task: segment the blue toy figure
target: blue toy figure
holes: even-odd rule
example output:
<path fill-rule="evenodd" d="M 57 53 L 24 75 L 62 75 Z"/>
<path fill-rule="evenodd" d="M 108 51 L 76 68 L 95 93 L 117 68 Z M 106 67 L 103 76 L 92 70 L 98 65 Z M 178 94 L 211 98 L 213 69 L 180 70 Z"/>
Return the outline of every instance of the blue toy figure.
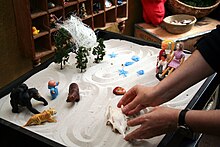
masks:
<path fill-rule="evenodd" d="M 56 82 L 52 80 L 51 79 L 48 83 L 48 89 L 50 89 L 50 93 L 52 97 L 52 101 L 53 100 L 57 97 L 58 93 L 58 89 L 55 87 L 59 85 L 59 82 Z"/>

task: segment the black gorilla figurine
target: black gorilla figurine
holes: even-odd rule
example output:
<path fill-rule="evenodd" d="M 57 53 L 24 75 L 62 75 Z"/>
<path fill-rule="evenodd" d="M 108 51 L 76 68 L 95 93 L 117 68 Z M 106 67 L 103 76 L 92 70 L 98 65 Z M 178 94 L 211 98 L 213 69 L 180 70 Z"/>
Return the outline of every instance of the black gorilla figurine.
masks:
<path fill-rule="evenodd" d="M 19 113 L 18 106 L 26 106 L 32 113 L 36 114 L 40 113 L 40 112 L 33 108 L 31 103 L 31 99 L 34 98 L 35 100 L 44 102 L 44 106 L 48 105 L 48 102 L 42 97 L 41 97 L 36 88 L 29 88 L 28 90 L 28 86 L 26 84 L 22 84 L 15 88 L 11 91 L 10 97 L 11 97 L 10 103 L 12 107 L 12 112 L 15 113 Z"/>

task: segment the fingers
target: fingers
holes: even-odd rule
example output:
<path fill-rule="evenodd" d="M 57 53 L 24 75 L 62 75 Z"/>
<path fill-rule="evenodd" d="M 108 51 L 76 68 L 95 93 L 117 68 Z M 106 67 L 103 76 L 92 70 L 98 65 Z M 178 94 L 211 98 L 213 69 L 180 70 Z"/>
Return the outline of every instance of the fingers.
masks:
<path fill-rule="evenodd" d="M 126 135 L 124 139 L 127 141 L 129 141 L 135 139 L 140 139 L 140 133 L 141 135 L 140 131 L 141 133 L 141 128 L 137 128 L 137 129 L 127 135 Z"/>
<path fill-rule="evenodd" d="M 132 115 L 137 113 L 141 111 L 140 110 L 144 109 L 146 107 L 142 105 L 138 105 L 137 107 L 132 110 L 126 113 L 129 113 L 126 115 Z"/>
<path fill-rule="evenodd" d="M 127 92 L 126 92 L 119 102 L 118 101 L 117 107 L 119 107 L 120 108 L 122 104 L 123 106 L 124 104 L 124 106 L 131 102 L 134 98 L 136 95 L 133 91 L 133 88 L 131 89 Z"/>
<path fill-rule="evenodd" d="M 127 124 L 129 126 L 134 126 L 141 125 L 145 120 L 146 119 L 142 116 L 138 117 L 128 121 Z"/>

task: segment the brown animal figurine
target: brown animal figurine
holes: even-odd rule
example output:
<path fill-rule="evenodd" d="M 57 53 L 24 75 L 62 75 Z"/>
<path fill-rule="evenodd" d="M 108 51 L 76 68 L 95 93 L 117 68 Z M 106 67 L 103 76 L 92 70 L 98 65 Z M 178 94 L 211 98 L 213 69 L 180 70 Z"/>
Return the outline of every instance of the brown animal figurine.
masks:
<path fill-rule="evenodd" d="M 71 83 L 69 87 L 69 91 L 68 96 L 66 102 L 78 102 L 80 100 L 79 89 L 78 85 L 75 83 Z"/>

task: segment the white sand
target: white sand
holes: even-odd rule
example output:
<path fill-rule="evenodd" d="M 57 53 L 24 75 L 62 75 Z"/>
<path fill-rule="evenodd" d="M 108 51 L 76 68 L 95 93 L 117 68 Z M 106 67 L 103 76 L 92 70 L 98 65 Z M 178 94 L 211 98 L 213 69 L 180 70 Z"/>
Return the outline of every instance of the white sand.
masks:
<path fill-rule="evenodd" d="M 117 102 L 120 100 L 121 96 L 115 96 L 111 91 L 117 86 L 122 86 L 127 90 L 136 84 L 153 85 L 159 82 L 155 77 L 156 58 L 158 55 L 159 50 L 153 47 L 145 46 L 141 46 L 130 42 L 117 40 L 111 40 L 105 41 L 106 49 L 106 55 L 103 61 L 98 64 L 94 64 L 92 59 L 88 65 L 87 71 L 83 73 L 78 72 L 81 70 L 75 68 L 75 55 L 71 54 L 69 62 L 64 68 L 63 70 L 60 70 L 60 65 L 53 63 L 49 65 L 49 67 L 39 72 L 31 77 L 25 82 L 30 88 L 33 87 L 37 88 L 42 96 L 49 102 L 48 106 L 43 106 L 41 102 L 35 101 L 33 98 L 32 103 L 37 110 L 42 111 L 51 107 L 55 108 L 57 112 L 56 118 L 58 123 L 45 123 L 44 125 L 34 126 L 29 126 L 25 128 L 62 144 L 66 146 L 97 147 L 103 146 L 110 147 L 150 146 L 157 146 L 163 137 L 163 135 L 142 141 L 135 145 L 124 140 L 122 135 L 112 132 L 111 127 L 106 126 L 105 112 L 109 104 L 116 106 Z M 19 114 L 12 113 L 9 94 L 3 98 L 0 101 L 0 117 L 20 126 L 25 124 L 32 114 L 26 108 Z M 184 108 L 192 98 L 203 82 L 203 81 L 185 91 L 174 99 L 164 105 L 177 108 Z M 66 102 L 69 86 L 73 81 L 79 85 L 80 95 L 80 101 L 74 104 Z M 60 83 L 58 87 L 59 91 L 59 95 L 55 100 L 51 100 L 49 89 L 46 87 L 49 80 L 59 81 Z M 125 66 L 123 70 L 128 71 L 127 77 L 119 74 L 118 70 L 122 69 L 122 63 L 134 61 L 131 59 L 133 55 L 139 56 L 141 60 L 129 66 Z M 136 71 L 144 70 L 144 75 L 138 75 Z M 115 58 L 110 58 L 109 54 L 113 53 L 117 54 Z"/>

